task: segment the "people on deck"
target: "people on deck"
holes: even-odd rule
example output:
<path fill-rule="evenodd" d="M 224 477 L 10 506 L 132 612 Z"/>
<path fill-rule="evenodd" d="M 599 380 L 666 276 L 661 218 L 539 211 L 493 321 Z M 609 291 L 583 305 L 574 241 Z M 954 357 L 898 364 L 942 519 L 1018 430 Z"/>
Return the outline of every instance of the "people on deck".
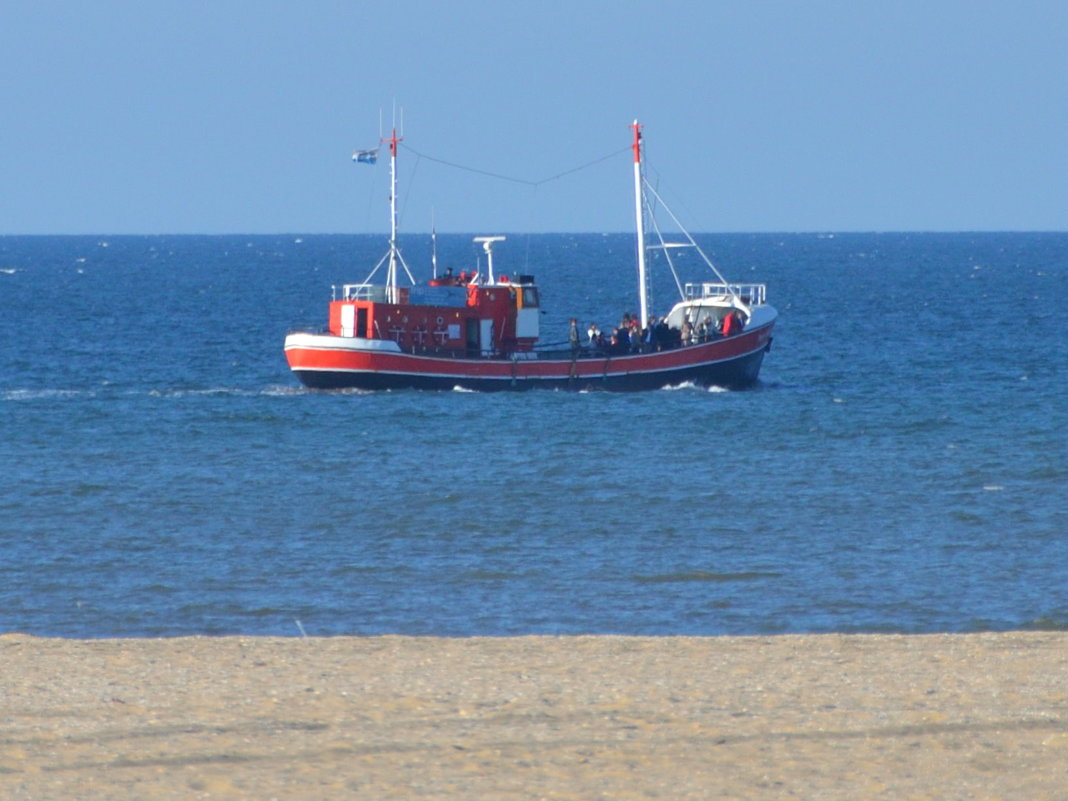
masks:
<path fill-rule="evenodd" d="M 631 349 L 632 353 L 642 353 L 642 332 L 641 323 L 637 316 L 632 315 L 630 322 L 630 330 L 629 330 Z"/>
<path fill-rule="evenodd" d="M 656 328 L 656 317 L 650 315 L 645 329 L 642 334 L 643 352 L 651 352 L 656 350 L 655 332 Z"/>
<path fill-rule="evenodd" d="M 572 318 L 569 330 L 569 342 L 573 352 L 584 347 L 598 354 L 611 356 L 656 352 L 703 343 L 717 338 L 737 335 L 745 329 L 746 317 L 740 310 L 730 309 L 720 321 L 713 313 L 706 313 L 698 323 L 684 318 L 680 328 L 669 327 L 667 319 L 650 315 L 646 326 L 643 330 L 639 316 L 629 313 L 623 313 L 620 325 L 611 329 L 610 335 L 603 334 L 595 323 L 590 323 L 585 344 L 576 344 L 579 340 L 577 322 Z"/>
<path fill-rule="evenodd" d="M 704 342 L 708 340 L 709 336 L 709 325 L 710 319 L 707 315 L 704 319 L 699 322 L 695 330 L 694 336 L 698 342 Z"/>
<path fill-rule="evenodd" d="M 573 318 L 569 330 L 569 343 L 573 351 L 584 347 L 601 354 L 614 355 L 623 355 L 655 352 L 693 345 L 721 337 L 737 335 L 743 331 L 746 317 L 738 310 L 730 310 L 720 321 L 711 313 L 706 314 L 697 324 L 685 318 L 679 328 L 670 327 L 666 318 L 649 317 L 648 325 L 643 329 L 639 317 L 628 313 L 623 313 L 620 325 L 611 329 L 611 333 L 606 337 L 594 322 L 588 326 L 586 344 L 575 345 L 579 338 L 577 323 Z"/>
<path fill-rule="evenodd" d="M 693 340 L 693 327 L 690 321 L 688 319 L 683 322 L 680 337 L 681 344 L 683 347 L 690 345 Z"/>
<path fill-rule="evenodd" d="M 725 337 L 740 333 L 743 329 L 744 323 L 740 314 L 737 310 L 733 310 L 725 316 L 723 321 L 722 332 Z"/>
<path fill-rule="evenodd" d="M 672 344 L 673 334 L 664 318 L 660 318 L 657 323 L 655 328 L 654 335 L 655 344 L 658 351 L 670 348 Z"/>

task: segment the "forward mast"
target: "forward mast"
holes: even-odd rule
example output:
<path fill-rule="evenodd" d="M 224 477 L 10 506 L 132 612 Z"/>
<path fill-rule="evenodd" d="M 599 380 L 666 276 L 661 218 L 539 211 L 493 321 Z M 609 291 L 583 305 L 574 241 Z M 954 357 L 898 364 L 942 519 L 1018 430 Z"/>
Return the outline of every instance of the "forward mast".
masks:
<path fill-rule="evenodd" d="M 397 136 L 396 127 L 391 130 L 391 138 L 379 140 L 389 144 L 390 152 L 391 181 L 390 200 L 390 213 L 391 227 L 389 261 L 387 275 L 387 295 L 390 302 L 396 304 L 399 300 L 399 296 L 397 276 L 397 266 L 402 260 L 397 242 L 398 219 L 397 212 L 397 159 L 398 145 L 403 139 Z"/>

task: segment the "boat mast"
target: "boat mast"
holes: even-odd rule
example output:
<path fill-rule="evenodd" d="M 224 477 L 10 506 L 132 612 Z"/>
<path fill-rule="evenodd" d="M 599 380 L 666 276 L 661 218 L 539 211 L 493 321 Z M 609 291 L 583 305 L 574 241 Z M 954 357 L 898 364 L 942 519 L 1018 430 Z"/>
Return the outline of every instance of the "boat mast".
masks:
<path fill-rule="evenodd" d="M 399 259 L 399 250 L 397 244 L 397 166 L 396 168 L 398 144 L 403 139 L 398 137 L 394 126 L 390 139 L 381 139 L 383 143 L 388 142 L 390 146 L 391 168 L 391 189 L 390 193 L 391 225 L 389 263 L 387 278 L 387 290 L 389 301 L 393 303 L 398 303 L 399 295 L 397 287 L 397 263 Z"/>
<path fill-rule="evenodd" d="M 436 223 L 434 219 L 434 215 L 432 212 L 432 256 L 431 260 L 432 264 L 432 278 L 437 280 L 437 261 L 436 238 Z"/>
<path fill-rule="evenodd" d="M 631 127 L 634 132 L 634 139 L 632 147 L 634 155 L 635 207 L 639 288 L 640 316 L 642 328 L 648 327 L 648 306 L 644 232 L 642 163 L 641 156 L 641 127 L 636 119 Z"/>

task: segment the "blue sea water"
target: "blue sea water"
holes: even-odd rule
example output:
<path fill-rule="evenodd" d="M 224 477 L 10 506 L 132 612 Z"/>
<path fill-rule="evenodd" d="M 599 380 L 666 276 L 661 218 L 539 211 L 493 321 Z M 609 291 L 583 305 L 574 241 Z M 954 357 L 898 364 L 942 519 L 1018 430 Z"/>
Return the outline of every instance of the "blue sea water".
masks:
<path fill-rule="evenodd" d="M 497 635 L 536 633 L 694 634 L 853 631 L 934 632 L 1068 627 L 1068 234 L 710 235 L 700 239 L 733 281 L 766 281 L 781 318 L 757 388 L 739 393 L 686 387 L 641 394 L 412 392 L 320 393 L 302 390 L 287 370 L 281 344 L 290 328 L 324 325 L 331 285 L 362 280 L 385 250 L 381 236 L 0 237 L 0 631 L 83 637 L 245 633 Z M 497 271 L 535 273 L 544 292 L 543 339 L 563 341 L 569 315 L 608 326 L 634 307 L 632 238 L 621 235 L 514 235 L 495 252 Z M 477 259 L 469 236 L 439 237 L 439 264 L 465 268 Z M 414 237 L 402 241 L 407 260 L 421 277 L 429 272 L 429 242 Z M 662 275 L 654 289 L 654 313 L 669 308 L 673 283 Z"/>

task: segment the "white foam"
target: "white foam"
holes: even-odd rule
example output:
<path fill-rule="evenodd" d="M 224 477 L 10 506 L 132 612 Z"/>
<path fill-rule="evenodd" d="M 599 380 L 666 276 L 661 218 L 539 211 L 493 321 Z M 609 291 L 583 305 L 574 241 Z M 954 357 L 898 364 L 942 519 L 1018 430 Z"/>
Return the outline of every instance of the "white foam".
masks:
<path fill-rule="evenodd" d="M 661 387 L 661 391 L 671 391 L 671 392 L 683 390 L 689 390 L 700 389 L 693 381 L 685 381 L 678 384 L 672 384 Z"/>
<path fill-rule="evenodd" d="M 13 389 L 0 393 L 0 399 L 7 401 L 27 401 L 57 399 L 64 399 L 89 395 L 93 394 L 82 391 L 74 390 L 48 389 L 43 390 L 37 389 Z"/>
<path fill-rule="evenodd" d="M 300 387 L 295 387 L 287 385 L 272 385 L 261 390 L 259 394 L 272 397 L 281 396 L 288 396 L 304 394 L 305 390 Z"/>

